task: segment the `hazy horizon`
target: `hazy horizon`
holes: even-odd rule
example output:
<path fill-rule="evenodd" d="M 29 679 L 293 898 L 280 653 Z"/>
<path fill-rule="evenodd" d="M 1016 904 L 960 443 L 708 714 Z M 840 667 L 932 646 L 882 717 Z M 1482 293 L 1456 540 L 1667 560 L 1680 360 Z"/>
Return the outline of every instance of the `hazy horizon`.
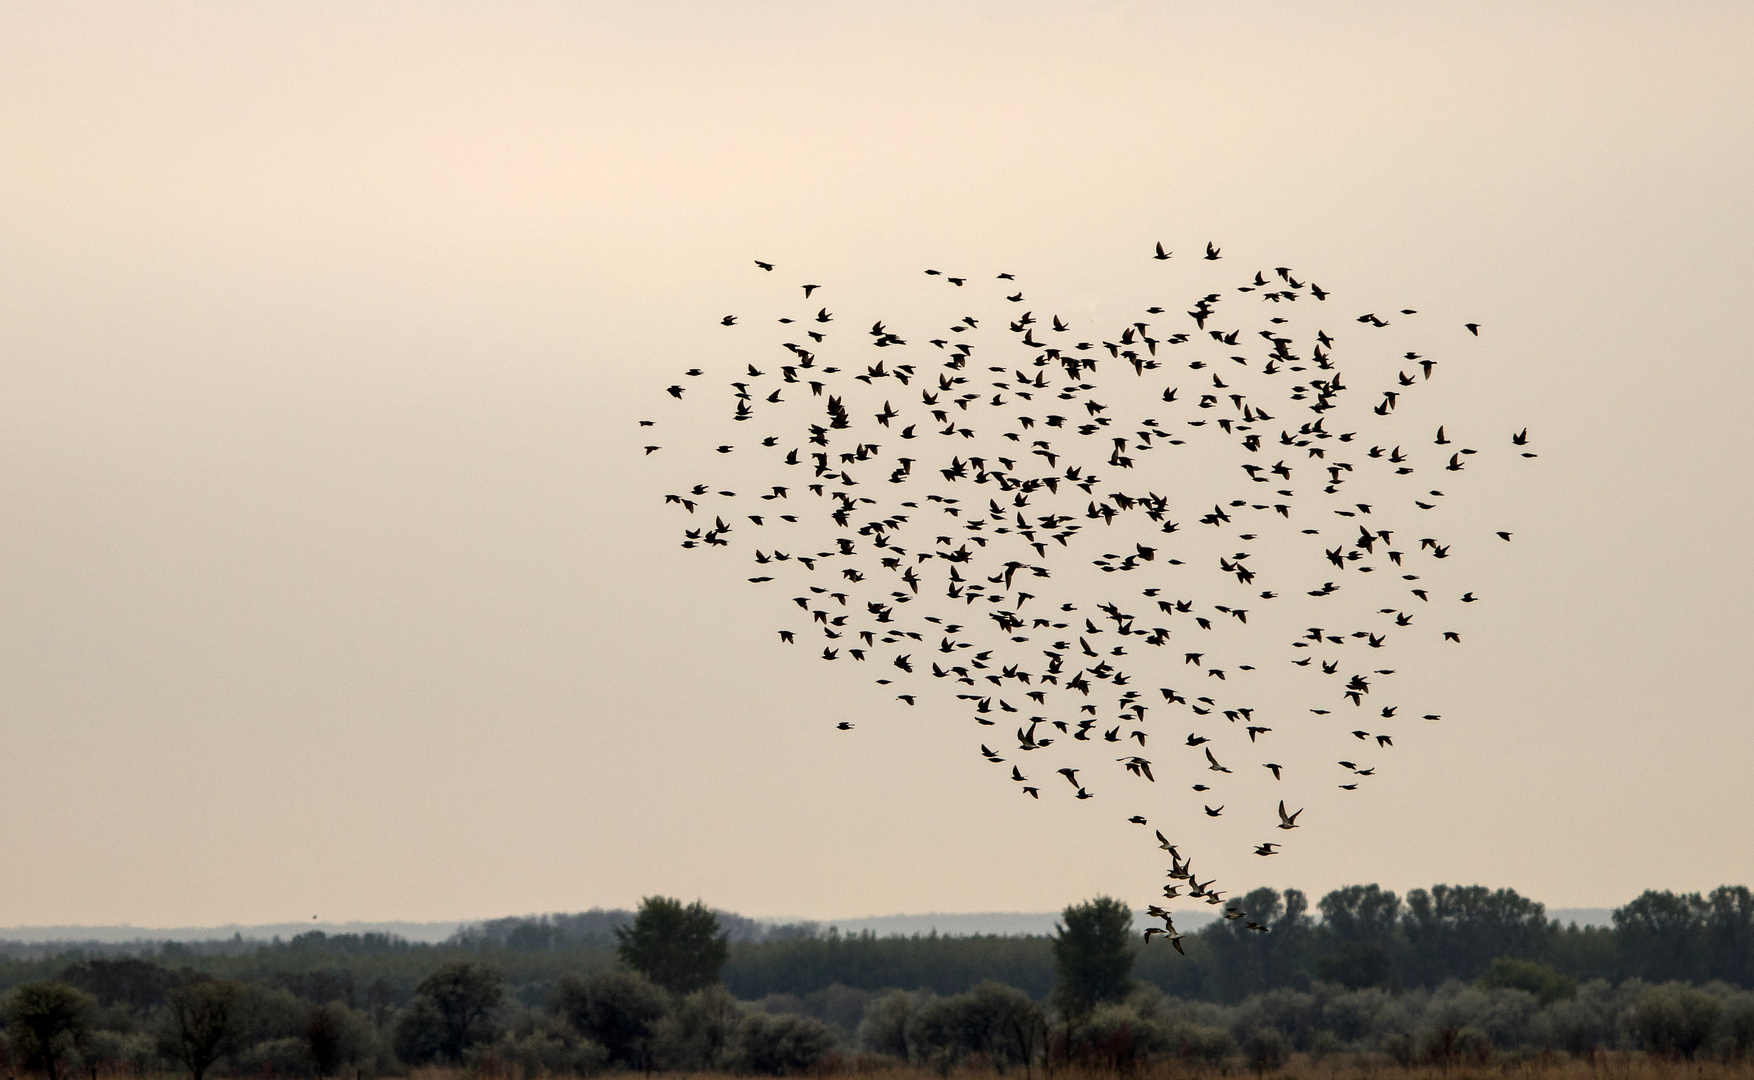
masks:
<path fill-rule="evenodd" d="M 292 937 L 313 930 L 331 934 L 388 933 L 415 942 L 440 943 L 464 927 L 482 924 L 487 918 L 422 922 L 354 920 L 343 922 L 278 923 L 252 925 L 232 923 L 206 927 L 140 927 L 127 924 L 87 926 L 65 925 L 0 927 L 0 942 L 26 944 L 170 942 L 212 942 L 240 936 L 246 941 L 261 942 Z M 869 931 L 881 937 L 933 933 L 948 935 L 997 934 L 1051 935 L 1061 912 L 928 912 L 916 914 L 898 913 L 845 918 L 750 916 L 755 922 L 776 927 L 814 922 L 821 933 L 834 928 L 844 935 Z M 1611 908 L 1553 908 L 1546 917 L 1563 925 L 1611 926 Z M 1183 929 L 1194 931 L 1215 918 L 1216 914 L 1195 909 L 1179 913 Z M 1142 926 L 1151 922 L 1141 910 L 1135 916 Z"/>

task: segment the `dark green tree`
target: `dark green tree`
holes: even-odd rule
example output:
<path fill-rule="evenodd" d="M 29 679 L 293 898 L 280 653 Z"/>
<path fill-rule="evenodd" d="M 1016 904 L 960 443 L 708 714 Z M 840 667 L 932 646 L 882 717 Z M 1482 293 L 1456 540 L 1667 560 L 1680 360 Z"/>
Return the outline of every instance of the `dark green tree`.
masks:
<path fill-rule="evenodd" d="M 466 1049 L 479 1042 L 492 1040 L 492 1017 L 504 1000 L 503 978 L 498 971 L 488 966 L 467 961 L 446 963 L 416 986 L 416 997 L 430 1003 L 439 1020 L 438 1045 L 441 1054 L 450 1060 L 460 1062 Z"/>
<path fill-rule="evenodd" d="M 656 896 L 644 898 L 631 926 L 615 928 L 618 956 L 629 967 L 645 975 L 655 984 L 675 994 L 686 994 L 717 983 L 729 952 L 727 936 L 721 931 L 716 915 L 699 900 L 685 906 L 678 900 Z"/>
<path fill-rule="evenodd" d="M 1086 1017 L 1099 1003 L 1123 999 L 1132 987 L 1131 974 L 1135 958 L 1131 911 L 1123 901 L 1100 896 L 1088 902 L 1069 906 L 1062 912 L 1062 922 L 1056 926 L 1052 944 L 1056 982 L 1052 997 L 1056 1007 L 1068 1019 Z"/>
<path fill-rule="evenodd" d="M 193 1080 L 202 1080 L 213 1063 L 232 1048 L 238 1030 L 240 986 L 231 981 L 196 978 L 173 990 L 168 996 L 160 1021 L 157 1046 L 163 1054 L 188 1068 Z"/>
<path fill-rule="evenodd" d="M 7 1031 L 13 1050 L 18 1053 L 27 1067 L 43 1069 L 49 1080 L 58 1080 L 60 1059 L 75 1048 L 88 1030 L 90 1013 L 96 1002 L 92 997 L 69 985 L 59 982 L 38 982 L 18 986 L 5 1000 L 3 1010 Z"/>
<path fill-rule="evenodd" d="M 161 1005 L 175 981 L 170 971 L 148 960 L 126 957 L 117 959 L 98 958 L 72 964 L 61 973 L 61 980 L 94 996 L 100 1008 L 121 1004 L 142 1015 Z"/>
<path fill-rule="evenodd" d="M 1396 894 L 1373 884 L 1365 886 L 1350 886 L 1330 892 L 1318 903 L 1323 915 L 1322 930 L 1328 941 L 1327 953 L 1317 962 L 1317 973 L 1323 980 L 1342 984 L 1352 989 L 1389 984 L 1393 973 L 1391 951 L 1401 903 Z"/>
<path fill-rule="evenodd" d="M 1705 898 L 1704 935 L 1708 960 L 1704 978 L 1717 978 L 1749 988 L 1754 988 L 1754 893 L 1747 886 L 1725 886 L 1716 889 Z"/>
<path fill-rule="evenodd" d="M 1401 924 L 1408 945 L 1408 977 L 1414 982 L 1434 986 L 1447 978 L 1474 979 L 1493 961 L 1500 957 L 1533 959 L 1541 955 L 1557 930 L 1546 918 L 1544 906 L 1509 889 L 1490 890 L 1482 886 L 1439 886 L 1409 891 Z"/>
<path fill-rule="evenodd" d="M 1627 973 L 1652 982 L 1695 979 L 1704 964 L 1707 904 L 1698 893 L 1680 894 L 1664 891 L 1648 890 L 1637 898 L 1613 912 L 1614 934 Z"/>

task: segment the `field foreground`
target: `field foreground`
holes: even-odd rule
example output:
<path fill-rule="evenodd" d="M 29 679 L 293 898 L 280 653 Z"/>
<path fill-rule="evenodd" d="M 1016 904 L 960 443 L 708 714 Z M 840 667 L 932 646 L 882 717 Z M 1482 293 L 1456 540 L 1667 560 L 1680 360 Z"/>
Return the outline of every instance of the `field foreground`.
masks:
<path fill-rule="evenodd" d="M 1522 1077 L 1544 1080 L 1754 1080 L 1754 1057 L 1735 1060 L 1688 1060 L 1641 1053 L 1604 1051 L 1591 1055 L 1538 1055 L 1516 1060 L 1505 1058 L 1489 1063 L 1397 1065 L 1382 1055 L 1339 1053 L 1313 1060 L 1306 1054 L 1295 1054 L 1284 1067 L 1260 1073 L 1260 1080 L 1500 1080 Z M 1203 1065 L 1169 1060 L 1120 1070 L 1077 1066 L 1044 1070 L 1038 1062 L 1030 1071 L 1015 1067 L 1002 1071 L 971 1064 L 942 1070 L 908 1066 L 862 1055 L 847 1055 L 802 1075 L 820 1077 L 853 1075 L 865 1080 L 983 1080 L 1026 1077 L 1059 1080 L 1112 1080 L 1121 1075 L 1133 1080 L 1198 1080 L 1255 1077 L 1254 1071 L 1238 1063 Z M 429 1066 L 410 1070 L 407 1080 L 527 1080 L 515 1070 L 500 1070 L 486 1063 L 469 1069 Z M 733 1080 L 735 1073 L 677 1072 L 664 1075 L 691 1080 Z M 184 1074 L 165 1074 L 165 1080 Z"/>

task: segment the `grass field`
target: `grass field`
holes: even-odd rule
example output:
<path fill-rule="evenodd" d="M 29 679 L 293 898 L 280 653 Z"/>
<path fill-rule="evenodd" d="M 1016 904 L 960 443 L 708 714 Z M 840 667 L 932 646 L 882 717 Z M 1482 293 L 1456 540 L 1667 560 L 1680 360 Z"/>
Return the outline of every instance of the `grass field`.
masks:
<path fill-rule="evenodd" d="M 1563 1054 L 1512 1058 L 1506 1055 L 1496 1061 L 1399 1066 L 1383 1055 L 1339 1053 L 1318 1060 L 1296 1053 L 1283 1067 L 1261 1073 L 1262 1080 L 1501 1080 L 1518 1077 L 1538 1077 L 1542 1080 L 1754 1080 L 1754 1058 L 1731 1061 L 1699 1059 L 1690 1061 L 1630 1052 L 1602 1052 L 1573 1058 Z M 1015 1066 L 1001 1073 L 989 1067 L 968 1064 L 943 1071 L 917 1067 L 899 1067 L 883 1059 L 852 1055 L 834 1058 L 804 1076 L 857 1076 L 864 1080 L 989 1080 L 996 1077 L 1065 1080 L 1210 1080 L 1255 1078 L 1256 1074 L 1240 1062 L 1212 1066 L 1166 1061 L 1119 1070 L 1077 1066 L 1044 1070 L 1038 1062 L 1029 1072 Z M 532 1080 L 487 1066 L 474 1069 L 424 1067 L 410 1071 L 408 1080 Z M 690 1080 L 732 1080 L 732 1074 L 703 1072 L 665 1074 Z"/>

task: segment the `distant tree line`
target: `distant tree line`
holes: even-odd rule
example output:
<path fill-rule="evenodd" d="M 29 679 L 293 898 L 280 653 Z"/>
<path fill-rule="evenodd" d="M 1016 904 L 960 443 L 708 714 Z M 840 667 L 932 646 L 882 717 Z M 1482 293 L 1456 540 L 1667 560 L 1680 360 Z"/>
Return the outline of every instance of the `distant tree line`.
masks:
<path fill-rule="evenodd" d="M 1183 939 L 1186 955 L 1138 940 L 1128 906 L 1106 897 L 1068 907 L 1051 937 L 877 937 L 801 929 L 756 935 L 700 904 L 649 897 L 635 914 L 584 931 L 554 918 L 522 922 L 604 939 L 585 948 L 512 948 L 520 929 L 508 921 L 437 947 L 373 935 L 310 935 L 241 953 L 166 948 L 151 956 L 44 956 L 0 965 L 0 1067 L 36 1070 L 49 1079 L 97 1070 L 291 1078 L 396 1074 L 432 1061 L 537 1076 L 662 1069 L 776 1075 L 831 1068 L 850 1054 L 895 1059 L 940 1070 L 970 1060 L 1025 1070 L 1073 1061 L 1122 1069 L 1156 1058 L 1276 1069 L 1290 1055 L 1367 1054 L 1405 1064 L 1451 1064 L 1533 1052 L 1584 1054 L 1602 1046 L 1686 1057 L 1754 1052 L 1754 906 L 1747 888 L 1725 887 L 1704 896 L 1649 892 L 1614 913 L 1612 928 L 1559 927 L 1538 904 L 1507 890 L 1439 886 L 1401 898 L 1374 885 L 1331 891 L 1312 914 L 1301 892 L 1259 889 L 1239 901 L 1266 934 L 1222 919 Z"/>

